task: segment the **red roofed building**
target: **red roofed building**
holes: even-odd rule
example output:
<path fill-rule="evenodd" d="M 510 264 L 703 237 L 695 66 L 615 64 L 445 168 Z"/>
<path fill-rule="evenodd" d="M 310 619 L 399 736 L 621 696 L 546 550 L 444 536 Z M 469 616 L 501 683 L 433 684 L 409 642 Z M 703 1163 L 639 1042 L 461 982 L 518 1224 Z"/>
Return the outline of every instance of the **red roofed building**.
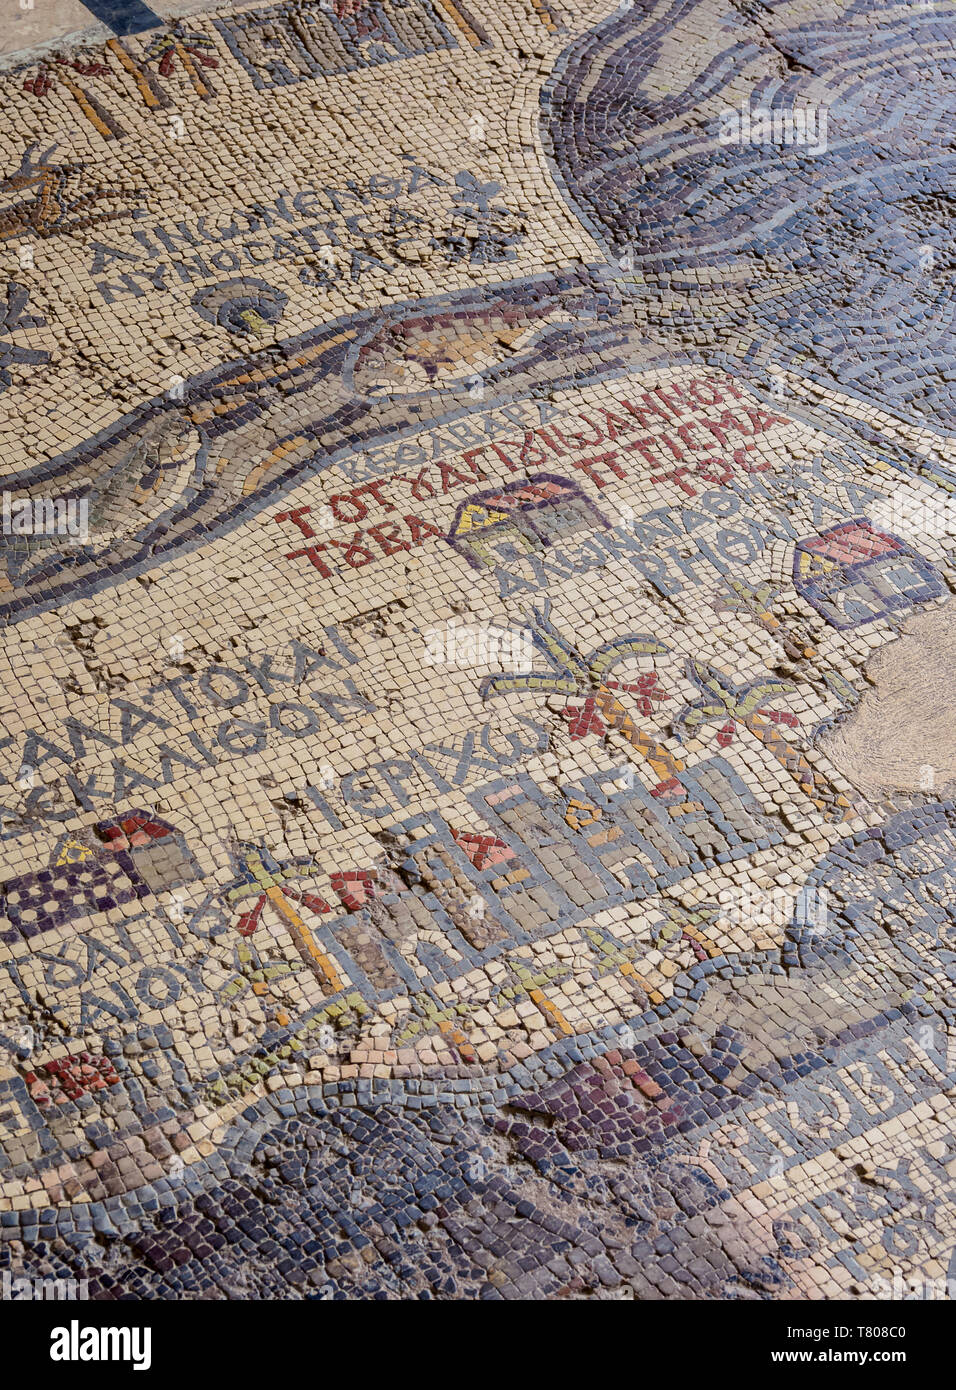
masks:
<path fill-rule="evenodd" d="M 799 542 L 794 553 L 793 575 L 796 591 L 836 628 L 847 629 L 880 619 L 936 598 L 946 592 L 944 581 L 931 563 L 900 538 L 877 528 L 868 518 L 859 518 L 836 526 L 816 536 Z"/>
<path fill-rule="evenodd" d="M 537 551 L 557 541 L 597 527 L 608 528 L 610 524 L 576 484 L 555 475 L 535 474 L 524 480 L 474 494 L 459 506 L 446 541 L 475 568 L 492 567 L 502 559 L 499 548 L 504 543 L 511 543 L 526 551 Z"/>

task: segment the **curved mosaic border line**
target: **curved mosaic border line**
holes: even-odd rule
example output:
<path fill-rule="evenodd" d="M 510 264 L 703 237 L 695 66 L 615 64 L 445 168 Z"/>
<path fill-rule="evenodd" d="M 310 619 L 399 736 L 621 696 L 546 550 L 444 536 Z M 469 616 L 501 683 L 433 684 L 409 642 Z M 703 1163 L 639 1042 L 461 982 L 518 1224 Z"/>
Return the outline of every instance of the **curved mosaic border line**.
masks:
<path fill-rule="evenodd" d="M 490 317 L 553 298 L 558 313 L 564 300 L 590 292 L 598 327 L 581 328 L 579 311 L 572 327 L 545 326 L 517 356 L 482 374 L 487 391 L 483 411 L 533 397 L 536 387 L 552 390 L 601 380 L 610 370 L 605 366 L 579 376 L 572 370 L 548 377 L 546 369 L 575 354 L 602 354 L 624 349 L 609 368 L 651 368 L 663 359 L 724 363 L 736 376 L 741 366 L 718 348 L 687 351 L 678 346 L 658 350 L 631 327 L 620 284 L 608 265 L 595 265 L 400 302 L 357 315 L 344 315 L 275 346 L 289 364 L 284 371 L 270 370 L 271 353 L 244 356 L 185 383 L 182 408 L 156 397 L 68 452 L 10 478 L 11 487 L 66 483 L 90 459 L 134 441 L 155 421 L 168 416 L 196 426 L 207 449 L 267 408 L 270 390 L 282 382 L 289 397 L 333 383 L 355 392 L 354 369 L 359 352 L 374 338 L 403 323 L 468 313 Z M 474 412 L 475 406 L 425 411 L 421 406 L 462 396 L 463 382 L 401 395 L 387 407 L 419 415 L 416 421 L 382 421 L 385 408 L 362 394 L 323 412 L 319 406 L 310 424 L 277 442 L 277 448 L 330 434 L 341 436 L 335 447 L 323 446 L 265 479 L 251 496 L 229 501 L 202 474 L 208 454 L 203 454 L 185 490 L 185 503 L 176 503 L 119 545 L 97 552 L 91 548 L 68 555 L 57 553 L 34 566 L 27 590 L 0 605 L 0 621 L 14 622 L 133 577 L 226 534 L 300 482 L 328 468 L 357 449 L 399 440 L 429 425 L 439 426 Z M 574 67 L 588 64 L 593 48 L 635 35 L 643 43 L 641 57 L 650 63 L 683 10 L 673 5 L 663 17 L 635 10 L 609 16 L 563 51 L 541 91 L 540 111 L 551 112 Z M 555 142 L 555 125 L 540 121 L 541 139 L 550 171 L 569 206 L 599 246 L 607 245 L 606 233 L 571 187 Z M 704 71 L 717 83 L 734 54 L 760 53 L 760 42 L 731 42 Z M 862 30 L 849 25 L 832 29 L 833 42 L 858 48 L 869 38 Z M 200 406 L 236 401 L 238 406 L 217 418 L 199 417 Z M 689 89 L 660 105 L 660 114 L 689 109 Z M 871 401 L 867 393 L 839 384 L 838 391 L 854 401 Z M 898 26 L 883 37 L 880 50 L 892 48 L 901 39 Z M 915 422 L 915 415 L 892 407 L 888 413 L 903 422 Z M 805 26 L 786 33 L 796 41 L 805 33 L 820 38 Z M 317 368 L 295 360 L 297 356 L 322 357 Z M 885 13 L 862 5 L 850 14 Z M 697 259 L 715 248 L 696 247 Z M 627 347 L 638 349 L 639 365 Z"/>
<path fill-rule="evenodd" d="M 159 1207 L 173 1206 L 205 1192 L 207 1185 L 244 1172 L 264 1134 L 283 1121 L 303 1112 L 320 1118 L 335 1109 L 350 1108 L 367 1111 L 396 1106 L 411 1114 L 445 1105 L 460 1113 L 462 1119 L 487 1123 L 496 1117 L 500 1106 L 563 1077 L 571 1068 L 620 1048 L 624 1036 L 628 1050 L 665 1032 L 691 1023 L 713 977 L 747 979 L 787 975 L 780 952 L 773 950 L 712 959 L 693 966 L 680 979 L 671 998 L 635 1017 L 632 1022 L 595 1029 L 572 1040 L 561 1040 L 526 1064 L 521 1062 L 500 1076 L 445 1081 L 426 1078 L 410 1082 L 393 1080 L 373 1090 L 371 1081 L 342 1081 L 323 1086 L 284 1088 L 250 1103 L 228 1128 L 215 1153 L 188 1166 L 180 1179 L 163 1179 L 126 1194 L 98 1201 L 0 1214 L 0 1226 L 17 1226 L 25 1243 L 67 1235 L 90 1224 L 94 1232 L 120 1234 L 138 1229 L 135 1223 Z M 907 1017 L 938 1016 L 929 1005 L 903 1004 L 900 1009 L 881 1012 L 868 1024 L 868 1033 Z M 727 1116 L 736 1111 L 763 1082 L 753 1072 L 727 1105 Z M 827 1065 L 822 1054 L 812 1068 L 801 1062 L 802 1074 Z M 837 1034 L 827 1046 L 839 1046 L 842 1034 Z M 844 1041 L 856 1042 L 858 1034 Z"/>
<path fill-rule="evenodd" d="M 214 444 L 247 423 L 250 408 L 257 416 L 274 404 L 265 395 L 276 379 L 263 381 L 259 400 L 243 398 L 244 384 L 234 378 L 254 373 L 256 358 L 238 359 L 197 380 L 186 392 L 185 423 L 190 424 L 188 409 L 240 397 L 236 410 L 204 427 L 184 505 L 173 505 L 124 542 L 123 549 L 136 542 L 137 551 L 111 563 L 113 552 L 94 557 L 96 567 L 78 575 L 79 560 L 59 553 L 37 576 L 39 593 L 28 591 L 0 605 L 0 623 L 16 623 L 126 581 L 215 541 L 250 520 L 297 487 L 359 451 L 406 440 L 478 414 L 536 399 L 545 393 L 585 387 L 633 373 L 702 365 L 726 371 L 767 407 L 779 407 L 762 384 L 740 374 L 742 363 L 719 351 L 656 348 L 623 320 L 586 328 L 559 324 L 545 328 L 517 359 L 484 374 L 485 396 L 480 404 L 459 404 L 416 419 L 368 425 L 384 407 L 369 402 L 340 408 L 275 441 L 275 452 L 290 442 L 342 430 L 342 441 L 333 447 L 323 446 L 267 479 L 254 493 L 219 510 L 202 489 Z M 915 447 L 822 406 L 788 398 L 786 414 L 852 447 L 867 446 L 901 474 L 925 474 L 945 484 L 949 473 Z M 7 488 L 28 485 L 34 489 L 69 480 L 97 452 L 137 438 L 155 420 L 179 411 L 163 398 L 153 398 L 112 426 L 56 459 L 9 478 Z M 499 298 L 482 298 L 479 291 L 392 307 L 387 318 L 379 310 L 364 319 L 366 341 L 391 324 L 402 321 L 400 309 L 418 314 L 434 306 L 442 313 L 478 302 L 487 313 L 512 306 L 508 283 Z M 285 344 L 287 357 L 335 338 L 348 319 L 341 319 Z M 360 345 L 352 343 L 331 352 L 318 383 L 337 383 L 336 371 Z M 552 276 L 515 283 L 523 290 L 544 285 L 560 294 L 565 285 Z M 568 364 L 577 356 L 605 359 L 585 373 Z M 467 387 L 449 393 L 437 387 L 430 398 L 444 406 L 448 397 L 466 395 Z M 416 395 L 409 399 L 409 412 L 417 411 L 430 397 Z M 881 406 L 882 414 L 912 424 L 903 414 Z M 182 528 L 177 535 L 167 535 L 173 521 Z M 311 379 L 298 389 L 304 392 L 317 384 Z M 207 510 L 213 510 L 215 520 L 205 520 Z M 863 395 L 843 393 L 863 402 Z M 950 443 L 949 435 L 932 436 Z"/>
<path fill-rule="evenodd" d="M 673 997 L 621 1024 L 607 1025 L 571 1039 L 559 1041 L 527 1063 L 518 1063 L 503 1074 L 443 1081 L 434 1077 L 374 1084 L 369 1080 L 340 1081 L 321 1086 L 288 1087 L 251 1102 L 229 1126 L 213 1154 L 187 1167 L 181 1179 L 162 1179 L 126 1194 L 97 1201 L 2 1214 L 0 1225 L 17 1227 L 26 1244 L 90 1227 L 96 1232 L 116 1234 L 137 1230 L 136 1220 L 145 1219 L 159 1207 L 173 1206 L 205 1192 L 207 1184 L 242 1175 L 266 1132 L 301 1112 L 320 1118 L 335 1109 L 352 1108 L 367 1112 L 396 1107 L 412 1114 L 443 1106 L 460 1113 L 462 1120 L 492 1123 L 502 1107 L 565 1076 L 572 1068 L 623 1047 L 628 1050 L 653 1041 L 665 1032 L 692 1024 L 713 980 L 788 977 L 794 964 L 785 950 L 769 950 L 712 959 L 693 966 L 676 981 Z M 921 1001 L 881 1011 L 863 1025 L 849 1025 L 834 1034 L 809 1062 L 805 1050 L 779 1061 L 780 1078 L 785 1082 L 787 1069 L 799 1077 L 828 1066 L 827 1050 L 856 1044 L 865 1036 L 902 1020 L 939 1016 L 938 1011 Z M 764 1082 L 765 1078 L 752 1071 L 713 1120 L 729 1118 Z M 657 1162 L 674 1150 L 677 1134 L 661 1143 Z M 850 1138 L 873 1124 L 872 1117 L 846 1130 Z M 112 1143 L 122 1142 L 119 1134 L 111 1136 Z M 694 1133 L 706 1126 L 692 1125 Z M 818 972 L 808 969 L 808 979 Z"/>
<path fill-rule="evenodd" d="M 783 185 L 783 205 L 773 215 L 787 223 L 809 204 L 821 202 L 819 178 L 799 178 L 803 157 L 797 149 L 789 159 L 766 162 L 766 151 L 744 164 L 723 164 L 720 155 L 708 159 L 696 187 L 690 166 L 693 207 L 685 207 L 673 187 L 654 194 L 655 158 L 676 149 L 688 163 L 713 153 L 716 138 L 702 125 L 688 125 L 659 137 L 654 132 L 688 113 L 747 56 L 768 55 L 768 47 L 786 55 L 803 71 L 757 77 L 752 99 L 787 109 L 800 98 L 837 102 L 866 85 L 879 92 L 884 85 L 875 79 L 902 51 L 908 63 L 913 59 L 912 20 L 928 28 L 932 39 L 953 17 L 937 14 L 901 17 L 897 7 L 857 3 L 827 31 L 809 23 L 788 26 L 789 6 L 770 6 L 774 18 L 782 10 L 778 33 L 751 28 L 753 42 L 736 42 L 735 26 L 729 27 L 727 46 L 672 96 L 650 91 L 644 103 L 639 96 L 642 69 L 660 53 L 663 39 L 673 34 L 684 12 L 674 6 L 659 18 L 649 5 L 610 16 L 562 54 L 543 89 L 541 131 L 551 173 L 581 223 L 609 256 L 619 255 L 625 244 L 634 257 L 634 271 L 677 263 L 692 274 L 694 266 L 719 263 L 713 255 L 733 245 L 766 256 L 783 232 L 755 237 L 768 182 Z M 933 400 L 921 414 L 919 394 L 906 403 L 857 386 L 855 377 L 876 370 L 876 363 L 826 365 L 825 357 L 808 356 L 803 339 L 789 341 L 783 307 L 779 318 L 763 327 L 765 346 L 808 380 L 933 433 Z M 835 159 L 837 167 L 851 170 L 839 185 L 878 183 L 900 170 L 924 172 L 928 160 L 942 166 L 953 161 L 948 147 L 919 152 L 918 129 L 912 159 L 900 164 L 880 156 L 862 170 L 849 166 L 839 145 L 821 153 L 820 164 Z M 723 217 L 733 229 L 735 204 L 714 219 L 709 206 L 718 191 L 709 185 L 746 176 L 758 171 L 757 187 L 748 191 L 744 231 L 714 244 Z M 587 124 L 592 104 L 600 117 L 615 94 L 637 105 L 633 120 L 613 126 L 614 112 L 609 112 L 601 136 L 616 137 L 626 152 L 608 162 Z M 626 199 L 626 184 L 612 179 L 612 171 L 644 168 L 645 156 L 651 160 L 648 182 Z M 636 282 L 621 291 L 639 311 L 655 305 L 655 286 Z M 658 223 L 673 232 L 665 251 L 642 245 L 641 231 Z M 947 127 L 939 118 L 948 98 L 939 96 L 930 117 L 919 113 L 936 133 Z M 930 54 L 951 65 L 950 51 L 941 32 Z M 879 131 L 892 138 L 894 111 L 879 116 Z M 866 68 L 845 74 L 847 55 L 866 59 Z M 928 328 L 943 321 L 938 303 L 927 306 Z M 601 197 L 588 196 L 588 185 L 613 180 Z M 601 87 L 606 68 L 618 80 L 610 95 Z M 753 21 L 730 12 L 745 31 Z M 657 171 L 666 184 L 669 168 L 662 163 Z M 793 181 L 793 203 L 786 202 L 788 181 Z M 912 193 L 920 193 L 920 179 L 912 178 Z M 679 220 L 694 211 L 693 226 Z M 940 330 L 926 339 L 929 352 Z M 879 28 L 854 21 L 876 19 Z M 613 228 L 624 228 L 617 246 Z M 721 355 L 704 349 L 705 359 Z M 897 91 L 897 109 L 906 98 Z"/>
<path fill-rule="evenodd" d="M 620 356 L 583 378 L 569 365 L 556 376 L 533 380 L 537 368 L 560 364 L 573 355 L 615 350 L 624 339 L 613 327 L 579 330 L 572 321 L 570 327 L 552 326 L 514 361 L 504 363 L 483 377 L 487 388 L 483 402 L 447 409 L 447 397 L 467 395 L 467 388 L 431 393 L 439 410 L 399 422 L 373 423 L 384 407 L 363 401 L 339 406 L 296 431 L 296 436 L 317 438 L 338 431 L 342 440 L 333 448 L 324 446 L 268 479 L 254 494 L 220 509 L 202 491 L 201 478 L 194 475 L 187 490 L 190 500 L 176 511 L 177 524 L 193 523 L 176 536 L 160 539 L 169 529 L 169 514 L 152 520 L 125 544 L 138 543 L 137 553 L 117 558 L 112 551 L 95 556 L 96 571 L 78 575 L 80 559 L 57 556 L 37 578 L 43 582 L 40 596 L 27 594 L 0 604 L 0 622 L 16 622 L 129 579 L 217 539 L 252 518 L 295 487 L 357 451 L 403 440 L 424 430 L 533 397 L 535 389 L 557 390 L 598 380 L 615 370 L 625 371 L 628 361 Z M 54 459 L 9 477 L 7 489 L 61 486 L 78 473 L 89 473 L 88 458 L 138 438 L 155 419 L 179 415 L 191 425 L 190 410 L 239 397 L 237 409 L 203 427 L 203 464 L 213 444 L 274 404 L 266 394 L 280 379 L 280 374 L 268 374 L 249 399 L 247 382 L 236 380 L 259 372 L 258 362 L 270 363 L 269 354 L 242 358 L 206 373 L 184 387 L 182 407 L 164 397 L 153 398 L 97 435 Z M 345 316 L 278 345 L 287 360 L 316 349 L 347 332 L 349 341 L 328 351 L 317 374 L 286 395 L 291 396 L 325 383 L 340 385 L 348 354 L 360 334 L 371 337 L 404 317 L 477 309 L 487 314 L 512 307 L 517 294 L 554 297 L 556 313 L 565 295 L 577 295 L 590 281 L 586 270 L 579 274 L 546 275 L 486 288 L 404 302 L 359 317 Z M 504 390 L 511 377 L 521 379 L 523 386 Z M 410 400 L 410 409 L 428 401 L 426 397 Z M 203 512 L 212 510 L 215 519 L 206 520 Z M 279 449 L 288 437 L 276 440 Z"/>

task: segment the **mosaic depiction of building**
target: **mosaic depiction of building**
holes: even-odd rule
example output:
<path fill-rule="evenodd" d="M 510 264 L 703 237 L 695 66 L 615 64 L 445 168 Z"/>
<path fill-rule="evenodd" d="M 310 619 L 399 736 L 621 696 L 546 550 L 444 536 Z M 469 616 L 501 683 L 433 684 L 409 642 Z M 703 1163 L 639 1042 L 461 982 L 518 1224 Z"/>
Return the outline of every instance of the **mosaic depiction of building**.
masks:
<path fill-rule="evenodd" d="M 550 1297 L 629 1289 L 643 1297 L 886 1297 L 895 1278 L 945 1279 L 955 1245 L 951 1180 L 953 821 L 946 768 L 920 756 L 921 683 L 875 707 L 866 672 L 874 655 L 909 645 L 934 669 L 924 633 L 946 613 L 951 581 L 950 299 L 945 218 L 952 27 L 945 11 L 777 5 L 757 20 L 724 8 L 409 4 L 254 7 L 6 76 L 2 229 L 10 284 L 0 359 L 10 492 L 36 500 L 80 495 L 90 504 L 88 537 L 4 534 L 2 1009 L 0 1228 L 17 1270 L 85 1270 L 97 1296 Z M 743 101 L 828 108 L 828 148 L 803 155 L 720 143 L 720 112 Z M 848 732 L 859 719 L 898 754 L 891 782 L 872 788 Z M 511 670 L 487 632 L 510 633 L 533 660 Z"/>

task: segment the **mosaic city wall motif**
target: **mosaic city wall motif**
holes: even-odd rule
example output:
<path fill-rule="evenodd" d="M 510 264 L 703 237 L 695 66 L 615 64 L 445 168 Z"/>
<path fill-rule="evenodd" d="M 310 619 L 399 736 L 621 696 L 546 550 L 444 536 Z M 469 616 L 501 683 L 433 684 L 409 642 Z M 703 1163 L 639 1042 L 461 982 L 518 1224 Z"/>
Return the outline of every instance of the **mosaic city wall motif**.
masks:
<path fill-rule="evenodd" d="M 945 1280 L 954 1254 L 951 1018 L 954 822 L 946 763 L 874 785 L 864 773 L 868 745 L 894 747 L 894 717 L 867 693 L 870 668 L 948 612 L 952 582 L 946 276 L 918 264 L 942 239 L 939 191 L 951 153 L 937 121 L 946 85 L 917 93 L 915 131 L 896 117 L 914 63 L 945 62 L 949 26 L 934 13 L 914 57 L 911 15 L 775 6 L 772 32 L 715 4 L 696 6 L 693 72 L 680 12 L 398 3 L 254 7 L 5 77 L 31 114 L 33 143 L 13 142 L 0 225 L 10 250 L 1 404 L 18 423 L 3 524 L 0 835 L 0 1231 L 16 1269 L 86 1270 L 95 1296 L 568 1297 L 627 1289 L 641 1297 L 892 1298 L 905 1280 Z M 827 105 L 827 149 L 791 159 L 719 142 L 720 111 L 752 91 Z M 409 111 L 415 151 L 388 138 L 343 146 L 322 123 L 372 103 Z M 920 348 L 905 367 L 863 313 L 876 292 Z M 209 139 L 225 174 L 242 167 L 242 203 L 212 193 L 199 154 Z M 57 498 L 84 502 L 54 530 L 41 525 Z M 457 132 L 446 109 L 451 74 L 466 94 Z M 873 127 L 887 136 L 861 155 L 858 133 Z M 235 148 L 240 117 L 262 146 Z M 315 135 L 287 145 L 285 117 Z"/>

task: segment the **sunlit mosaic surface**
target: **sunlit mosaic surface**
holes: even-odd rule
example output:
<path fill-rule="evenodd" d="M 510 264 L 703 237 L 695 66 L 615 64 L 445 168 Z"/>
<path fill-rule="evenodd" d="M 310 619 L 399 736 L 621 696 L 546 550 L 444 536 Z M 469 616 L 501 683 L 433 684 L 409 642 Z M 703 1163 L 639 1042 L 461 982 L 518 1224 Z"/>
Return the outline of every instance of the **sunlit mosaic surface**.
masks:
<path fill-rule="evenodd" d="M 787 1299 L 948 1297 L 956 1277 L 956 849 L 953 588 L 956 365 L 951 231 L 956 13 L 950 4 L 562 3 L 516 0 L 284 0 L 208 11 L 158 29 L 42 55 L 0 77 L 0 447 L 4 463 L 0 552 L 0 1265 L 11 1297 L 20 1279 L 75 1279 L 92 1299 Z"/>

